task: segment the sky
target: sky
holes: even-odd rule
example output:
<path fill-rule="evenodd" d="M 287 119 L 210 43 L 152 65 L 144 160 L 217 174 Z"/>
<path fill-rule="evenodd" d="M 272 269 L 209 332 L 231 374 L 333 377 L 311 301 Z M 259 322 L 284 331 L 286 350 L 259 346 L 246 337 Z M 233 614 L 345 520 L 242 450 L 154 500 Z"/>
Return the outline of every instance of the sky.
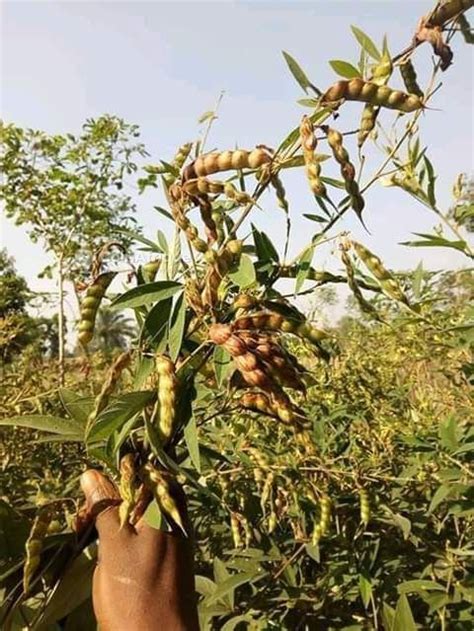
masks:
<path fill-rule="evenodd" d="M 85 119 L 110 112 L 139 125 L 152 164 L 161 158 L 169 161 L 180 144 L 196 138 L 201 131 L 196 119 L 206 110 L 212 109 L 221 91 L 225 92 L 207 148 L 252 147 L 261 143 L 275 147 L 308 111 L 295 101 L 305 96 L 286 68 L 281 51 L 286 50 L 297 59 L 315 85 L 325 89 L 337 79 L 327 60 L 341 59 L 357 63 L 359 48 L 349 29 L 353 23 L 368 33 L 379 45 L 386 32 L 391 52 L 400 52 L 410 41 L 418 18 L 432 8 L 432 0 L 316 1 L 112 2 L 34 1 L 6 0 L 0 6 L 1 65 L 0 106 L 2 120 L 54 133 L 78 132 Z M 473 51 L 458 37 L 453 45 L 454 63 L 442 77 L 443 84 L 420 121 L 422 139 L 438 174 L 437 197 L 441 209 L 450 206 L 452 184 L 459 173 L 473 170 Z M 370 234 L 349 214 L 341 227 L 376 251 L 393 268 L 412 268 L 422 259 L 425 267 L 436 269 L 465 265 L 462 255 L 443 249 L 412 249 L 398 244 L 411 238 L 411 233 L 430 231 L 437 217 L 400 191 L 376 186 L 367 193 L 365 217 Z M 36 290 L 52 290 L 51 281 L 36 279 L 37 272 L 50 261 L 39 245 L 30 244 L 26 230 L 2 218 L 0 242 L 16 260 L 18 270 Z M 283 176 L 290 197 L 293 220 L 293 243 L 290 253 L 294 255 L 306 244 L 316 226 L 301 215 L 318 211 L 301 173 Z M 283 239 L 285 222 L 272 197 L 263 198 L 264 211 L 255 211 L 254 221 L 279 244 Z M 151 239 L 164 220 L 150 207 L 161 202 L 158 192 L 156 198 L 140 197 L 138 219 Z M 422 86 L 428 81 L 433 58 L 428 45 L 418 48 L 414 60 Z M 340 265 L 331 245 L 316 250 L 315 266 L 337 272 Z M 343 129 L 356 129 L 362 105 L 351 103 L 334 124 Z M 367 181 L 381 161 L 381 155 L 369 146 L 362 182 Z M 389 125 L 396 116 L 390 111 L 381 119 Z M 337 168 L 323 166 L 327 174 L 337 176 Z M 347 145 L 357 164 L 355 144 Z M 401 88 L 398 73 L 390 82 Z"/>

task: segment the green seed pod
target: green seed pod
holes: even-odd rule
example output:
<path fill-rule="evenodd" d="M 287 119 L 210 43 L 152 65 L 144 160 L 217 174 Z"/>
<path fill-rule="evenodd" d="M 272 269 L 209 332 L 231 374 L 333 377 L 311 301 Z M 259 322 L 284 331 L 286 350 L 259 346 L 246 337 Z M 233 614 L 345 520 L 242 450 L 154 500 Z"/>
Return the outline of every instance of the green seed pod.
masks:
<path fill-rule="evenodd" d="M 371 516 L 371 510 L 370 501 L 368 493 L 365 489 L 360 489 L 359 493 L 360 509 L 360 517 L 361 523 L 367 526 L 370 520 Z"/>
<path fill-rule="evenodd" d="M 158 376 L 158 430 L 162 441 L 165 445 L 171 438 L 175 429 L 175 417 L 176 399 L 178 383 L 175 371 L 175 365 L 168 357 L 161 355 L 155 356 L 155 365 Z"/>
<path fill-rule="evenodd" d="M 423 92 L 419 86 L 417 81 L 417 77 L 416 72 L 412 63 L 410 59 L 407 59 L 404 63 L 400 64 L 399 68 L 402 79 L 406 88 L 407 92 L 414 94 L 423 99 Z"/>
<path fill-rule="evenodd" d="M 383 292 L 390 297 L 407 305 L 409 305 L 408 299 L 401 288 L 398 282 L 388 270 L 384 267 L 380 258 L 371 252 L 360 243 L 352 241 L 352 245 L 356 253 L 359 258 L 378 281 Z"/>
<path fill-rule="evenodd" d="M 97 312 L 101 302 L 109 286 L 116 275 L 116 272 L 107 272 L 101 274 L 95 278 L 91 284 L 87 287 L 85 296 L 81 302 L 80 313 L 80 318 L 78 328 L 79 332 L 78 339 L 84 347 L 92 340 Z"/>
<path fill-rule="evenodd" d="M 318 545 L 321 538 L 323 534 L 320 524 L 316 524 L 313 528 L 313 531 L 311 537 L 311 541 L 313 546 L 314 546 Z"/>
<path fill-rule="evenodd" d="M 352 292 L 361 310 L 371 316 L 380 322 L 380 317 L 373 305 L 366 300 L 363 295 L 356 279 L 353 264 L 345 248 L 341 246 L 341 258 L 346 270 L 348 285 Z"/>
<path fill-rule="evenodd" d="M 34 574 L 40 564 L 41 554 L 43 547 L 43 542 L 46 535 L 52 519 L 52 513 L 49 507 L 44 507 L 39 509 L 38 513 L 35 518 L 28 538 L 25 544 L 26 559 L 23 570 L 23 590 L 25 594 L 28 593 Z"/>
<path fill-rule="evenodd" d="M 248 316 L 244 316 L 235 320 L 232 326 L 233 330 L 269 330 L 292 333 L 312 342 L 318 342 L 328 337 L 327 333 L 310 325 L 309 323 L 296 320 L 291 320 L 279 314 L 271 312 L 260 312 Z"/>
<path fill-rule="evenodd" d="M 149 463 L 144 466 L 144 473 L 146 481 L 160 509 L 167 519 L 173 524 L 177 525 L 185 536 L 188 536 L 184 524 L 184 515 L 181 515 L 178 503 L 175 497 L 173 497 L 173 492 L 171 482 L 172 479 L 169 473 L 159 471 Z"/>

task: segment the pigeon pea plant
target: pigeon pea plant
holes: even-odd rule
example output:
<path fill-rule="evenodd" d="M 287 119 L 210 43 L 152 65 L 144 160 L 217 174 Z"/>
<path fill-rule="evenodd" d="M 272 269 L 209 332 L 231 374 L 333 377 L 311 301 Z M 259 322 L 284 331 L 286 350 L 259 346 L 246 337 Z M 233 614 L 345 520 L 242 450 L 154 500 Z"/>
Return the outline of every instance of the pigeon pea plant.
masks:
<path fill-rule="evenodd" d="M 88 462 L 100 463 L 116 481 L 123 500 L 120 510 L 122 524 L 144 518 L 157 528 L 176 530 L 188 537 L 173 489 L 176 478 L 187 489 L 200 545 L 199 560 L 202 565 L 217 553 L 209 542 L 226 528 L 233 539 L 227 563 L 214 558 L 214 580 L 199 575 L 196 586 L 202 597 L 200 613 L 203 628 L 355 628 L 415 629 L 415 623 L 406 593 L 419 593 L 427 605 L 414 613 L 445 628 L 451 614 L 461 629 L 473 593 L 465 561 L 468 526 L 463 510 L 469 472 L 460 455 L 469 451 L 471 431 L 448 420 L 440 430 L 456 477 L 446 477 L 431 501 L 431 512 L 448 496 L 460 502 L 451 537 L 434 570 L 392 565 L 379 528 L 400 528 L 404 545 L 421 545 L 422 527 L 439 534 L 443 521 L 431 524 L 429 515 L 415 515 L 416 527 L 402 512 L 418 482 L 412 470 L 394 472 L 382 464 L 396 447 L 392 430 L 384 429 L 376 439 L 368 427 L 370 415 L 356 420 L 346 441 L 341 434 L 332 446 L 323 444 L 323 425 L 337 420 L 337 411 L 329 418 L 325 391 L 337 383 L 341 357 L 348 361 L 333 331 L 315 326 L 283 291 L 281 280 L 294 279 L 294 297 L 332 283 L 346 283 L 365 316 L 386 326 L 386 315 L 394 307 L 407 328 L 422 323 L 430 336 L 441 335 L 443 328 L 421 296 L 385 267 L 381 258 L 337 228 L 350 208 L 362 222 L 366 191 L 377 182 L 398 186 L 434 212 L 455 236 L 455 241 L 441 233 L 422 235 L 411 246 L 450 246 L 472 259 L 472 252 L 455 223 L 436 206 L 434 169 L 417 137 L 417 120 L 435 95 L 437 75 L 452 62 L 449 40 L 466 24 L 463 12 L 474 4 L 470 1 L 452 0 L 439 5 L 420 22 L 412 44 L 399 55 L 391 56 L 385 39 L 382 52 L 360 29 L 352 28 L 362 50 L 358 66 L 335 60 L 331 66 L 344 77 L 323 93 L 312 84 L 294 59 L 285 53 L 290 69 L 305 92 L 314 94 L 302 103 L 313 108 L 274 150 L 260 143 L 256 148 L 203 152 L 201 142 L 183 144 L 171 161 L 145 167 L 141 189 L 162 185 L 169 208 L 160 210 L 175 226 L 171 243 L 160 232 L 157 243 L 138 234 L 134 236 L 155 259 L 131 271 L 136 285 L 112 299 L 112 309 L 133 309 L 140 331 L 132 348 L 112 362 L 96 397 L 82 397 L 64 389 L 61 395 L 68 417 L 36 416 L 9 418 L 8 425 L 22 424 L 54 434 L 57 440 L 84 441 Z M 87 588 L 76 589 L 79 577 L 89 585 L 93 548 L 87 516 L 80 510 L 72 520 L 73 499 L 59 498 L 44 501 L 29 537 L 25 534 L 26 559 L 23 567 L 16 559 L 1 577 L 8 587 L 3 613 L 4 629 L 16 628 L 21 617 L 28 628 L 52 628 L 88 598 Z M 283 182 L 285 170 L 303 168 L 320 213 L 320 229 L 291 263 L 286 258 L 290 233 L 288 229 L 282 257 L 264 231 L 248 221 L 255 208 L 261 207 L 264 190 L 274 191 L 279 205 L 288 216 L 290 208 Z M 364 103 L 357 138 L 360 152 L 376 127 L 380 110 L 394 110 L 391 131 L 385 134 L 384 159 L 365 183 L 346 147 L 346 133 L 334 128 L 338 111 L 352 101 Z M 104 273 L 99 266 L 84 293 L 78 337 L 85 349 L 93 337 L 94 320 L 113 273 Z M 311 261 L 319 243 L 336 242 L 347 275 L 339 276 L 315 269 Z M 416 48 L 428 41 L 438 58 L 427 86 L 419 87 L 414 69 Z M 338 553 L 330 574 L 321 572 L 326 543 L 333 539 Z M 67 511 L 71 518 L 59 535 L 51 533 L 48 524 Z M 324 159 L 336 160 L 343 180 L 324 176 Z M 411 481 L 403 501 L 390 488 L 390 479 Z M 399 66 L 408 93 L 392 86 L 394 67 Z M 437 449 L 429 432 L 419 442 L 420 454 Z M 370 444 L 367 468 L 356 466 L 365 440 Z M 402 582 L 398 595 L 386 587 L 386 572 Z M 124 393 L 115 392 L 125 370 L 134 378 Z M 426 476 L 439 473 L 420 455 Z M 315 153 L 319 142 L 328 148 L 331 157 Z M 371 369 L 364 365 L 358 377 L 370 379 Z M 365 388 L 368 410 L 375 391 Z M 221 523 L 211 523 L 210 505 Z M 350 400 L 352 384 L 341 395 Z M 403 583 L 405 575 L 416 575 L 416 579 Z M 274 542 L 284 534 L 284 546 Z M 370 529 L 376 510 L 377 526 Z"/>

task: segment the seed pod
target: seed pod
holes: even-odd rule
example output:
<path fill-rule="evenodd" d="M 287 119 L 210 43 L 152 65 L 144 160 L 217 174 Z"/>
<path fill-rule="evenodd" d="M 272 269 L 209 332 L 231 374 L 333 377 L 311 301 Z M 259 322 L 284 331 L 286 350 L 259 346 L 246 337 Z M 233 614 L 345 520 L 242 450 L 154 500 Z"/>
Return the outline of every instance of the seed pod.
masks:
<path fill-rule="evenodd" d="M 136 479 L 135 463 L 133 454 L 130 453 L 123 456 L 120 461 L 120 478 L 119 489 L 122 502 L 119 507 L 120 529 L 128 522 L 135 505 Z"/>
<path fill-rule="evenodd" d="M 398 282 L 390 272 L 384 267 L 380 258 L 371 252 L 360 243 L 352 241 L 352 245 L 356 253 L 359 258 L 378 281 L 383 292 L 388 296 L 409 306 L 408 300 Z"/>
<path fill-rule="evenodd" d="M 380 108 L 377 106 L 367 103 L 364 107 L 361 118 L 358 135 L 357 137 L 358 141 L 358 148 L 363 147 L 362 146 L 369 135 L 375 127 L 376 121 Z"/>
<path fill-rule="evenodd" d="M 326 131 L 328 143 L 332 150 L 335 158 L 341 166 L 341 174 L 344 180 L 346 190 L 349 195 L 351 205 L 360 220 L 365 203 L 355 179 L 355 168 L 349 159 L 348 151 L 343 146 L 343 138 L 341 133 L 334 129 L 325 126 L 322 128 Z"/>
<path fill-rule="evenodd" d="M 452 19 L 458 14 L 463 12 L 474 6 L 474 0 L 447 0 L 446 2 L 438 3 L 433 12 L 427 16 L 427 23 L 431 26 L 442 26 Z"/>
<path fill-rule="evenodd" d="M 320 524 L 322 534 L 325 535 L 329 528 L 331 516 L 331 500 L 327 495 L 323 495 L 320 502 L 320 508 L 321 512 L 319 526 Z"/>
<path fill-rule="evenodd" d="M 52 517 L 52 513 L 49 507 L 44 507 L 39 509 L 38 513 L 35 518 L 28 538 L 25 544 L 26 559 L 23 570 L 23 590 L 25 594 L 29 591 L 30 585 L 34 574 L 40 563 L 41 554 L 43 547 L 43 542 L 48 530 Z"/>
<path fill-rule="evenodd" d="M 331 104 L 343 99 L 368 103 L 373 105 L 377 105 L 407 113 L 415 111 L 423 108 L 423 103 L 421 98 L 417 95 L 400 92 L 395 101 L 391 100 L 391 95 L 395 91 L 387 86 L 379 86 L 373 82 L 364 82 L 361 89 L 360 79 L 353 79 L 348 81 L 344 80 L 338 82 L 333 86 L 322 96 L 322 104 Z"/>
<path fill-rule="evenodd" d="M 175 429 L 175 417 L 176 399 L 178 383 L 176 376 L 174 363 L 167 357 L 163 355 L 157 355 L 155 358 L 155 365 L 158 376 L 158 430 L 162 441 L 165 445 L 171 438 Z"/>
<path fill-rule="evenodd" d="M 184 190 L 188 195 L 197 196 L 205 194 L 211 194 L 218 195 L 223 194 L 237 203 L 242 205 L 255 203 L 254 199 L 246 193 L 235 188 L 233 184 L 229 182 L 211 181 L 204 177 L 199 177 L 195 179 L 186 181 L 183 186 Z"/>
<path fill-rule="evenodd" d="M 260 503 L 263 511 L 265 509 L 265 505 L 269 498 L 272 491 L 274 479 L 274 474 L 270 471 L 267 475 L 265 480 L 260 499 Z"/>
<path fill-rule="evenodd" d="M 242 310 L 240 309 L 247 310 L 252 308 L 258 303 L 258 299 L 256 297 L 246 293 L 241 293 L 236 296 L 232 306 L 234 310 Z"/>
<path fill-rule="evenodd" d="M 271 534 L 275 529 L 278 524 L 278 519 L 276 513 L 272 510 L 269 516 L 267 530 L 268 534 Z"/>
<path fill-rule="evenodd" d="M 309 117 L 303 116 L 300 126 L 300 137 L 305 165 L 306 174 L 310 188 L 314 195 L 320 197 L 327 197 L 327 191 L 325 186 L 320 177 L 321 171 L 321 166 L 315 155 L 315 151 L 317 144 L 317 140 L 314 131 L 313 123 Z"/>
<path fill-rule="evenodd" d="M 315 524 L 315 525 L 312 533 L 311 540 L 313 546 L 319 545 L 318 544 L 323 534 L 322 531 L 321 527 L 319 524 Z"/>
<path fill-rule="evenodd" d="M 186 302 L 192 309 L 196 315 L 202 315 L 205 311 L 204 306 L 202 302 L 201 292 L 201 288 L 196 279 L 192 278 L 188 278 L 185 283 L 185 294 Z"/>
<path fill-rule="evenodd" d="M 142 271 L 145 282 L 153 282 L 159 269 L 161 265 L 161 259 L 156 259 L 148 262 L 142 266 Z"/>
<path fill-rule="evenodd" d="M 369 495 L 365 489 L 360 489 L 359 493 L 360 507 L 360 517 L 361 523 L 367 526 L 370 520 L 371 515 L 371 511 Z"/>
<path fill-rule="evenodd" d="M 192 148 L 192 143 L 186 143 L 179 147 L 171 163 L 178 171 L 182 168 L 187 159 L 188 158 Z M 167 172 L 163 178 L 167 186 L 169 187 L 175 182 L 176 178 L 174 174 Z"/>
<path fill-rule="evenodd" d="M 216 224 L 213 218 L 212 205 L 207 195 L 204 194 L 197 197 L 197 201 L 198 200 L 201 218 L 203 222 L 208 240 L 210 244 L 214 243 L 218 237 Z"/>
<path fill-rule="evenodd" d="M 240 532 L 240 525 L 239 520 L 236 515 L 233 511 L 230 516 L 231 531 L 234 545 L 235 549 L 236 548 L 242 547 L 243 543 L 242 538 Z"/>
<path fill-rule="evenodd" d="M 114 392 L 122 373 L 130 364 L 132 356 L 131 351 L 127 351 L 120 354 L 114 361 L 108 372 L 99 394 L 96 398 L 94 403 L 94 407 L 87 420 L 86 431 L 86 435 L 88 434 L 98 416 L 107 406 L 109 402 L 111 394 Z"/>
<path fill-rule="evenodd" d="M 341 258 L 346 270 L 347 278 L 347 282 L 361 310 L 371 316 L 380 322 L 380 317 L 373 305 L 366 300 L 363 295 L 356 279 L 353 265 L 345 248 L 341 246 Z"/>
<path fill-rule="evenodd" d="M 282 181 L 280 177 L 276 174 L 271 177 L 270 182 L 275 191 L 277 199 L 278 204 L 287 214 L 289 211 L 289 204 L 286 196 L 286 192 Z"/>
<path fill-rule="evenodd" d="M 116 272 L 108 272 L 98 275 L 88 287 L 83 301 L 81 302 L 78 340 L 85 347 L 92 339 L 95 322 L 98 309 L 107 289 L 116 275 Z"/>
<path fill-rule="evenodd" d="M 367 102 L 363 109 L 358 136 L 358 147 L 361 148 L 367 138 L 375 127 L 376 121 L 380 110 L 379 106 Z M 381 60 L 373 69 L 371 82 L 376 86 L 382 86 L 386 85 L 391 75 L 393 69 L 391 59 L 385 51 Z M 373 93 L 372 96 L 373 98 L 378 90 L 372 88 Z M 366 83 L 361 89 L 367 93 Z"/>
<path fill-rule="evenodd" d="M 417 81 L 417 77 L 416 72 L 412 63 L 410 59 L 408 59 L 400 65 L 399 68 L 402 79 L 406 88 L 408 92 L 416 95 L 421 98 L 423 97 L 423 92 L 419 86 Z"/>
<path fill-rule="evenodd" d="M 181 515 L 178 503 L 173 491 L 171 483 L 172 479 L 169 473 L 159 471 L 148 462 L 143 469 L 146 481 L 160 509 L 167 519 L 178 526 L 185 536 L 187 536 L 187 532 L 184 526 L 184 515 Z"/>
<path fill-rule="evenodd" d="M 318 342 L 329 337 L 327 333 L 312 326 L 308 323 L 297 320 L 291 320 L 277 313 L 269 312 L 259 312 L 259 313 L 239 318 L 235 320 L 232 326 L 233 330 L 270 330 L 294 334 L 314 343 Z"/>
<path fill-rule="evenodd" d="M 221 172 L 233 169 L 241 169 L 245 168 L 256 169 L 266 164 L 270 163 L 272 159 L 270 154 L 262 148 L 257 148 L 251 151 L 241 150 L 208 153 L 200 156 L 184 170 L 183 177 L 184 182 L 197 177 L 204 177 L 217 172 Z"/>

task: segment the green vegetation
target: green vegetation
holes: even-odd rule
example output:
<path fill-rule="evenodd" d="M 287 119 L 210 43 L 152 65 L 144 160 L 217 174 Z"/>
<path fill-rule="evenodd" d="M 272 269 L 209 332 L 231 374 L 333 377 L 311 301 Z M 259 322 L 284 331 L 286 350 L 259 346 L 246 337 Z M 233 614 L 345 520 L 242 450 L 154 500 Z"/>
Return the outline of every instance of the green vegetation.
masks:
<path fill-rule="evenodd" d="M 470 263 L 474 255 L 465 235 L 473 224 L 472 188 L 466 178 L 456 183 L 452 208 L 441 210 L 436 200 L 436 173 L 417 131 L 418 116 L 433 100 L 438 73 L 451 62 L 449 42 L 457 34 L 459 13 L 471 4 L 450 0 L 421 21 L 415 43 L 430 42 L 438 58 L 430 81 L 411 96 L 398 90 L 393 69 L 416 59 L 416 48 L 391 56 L 386 39 L 380 48 L 356 26 L 352 29 L 361 49 L 359 63 L 332 60 L 330 64 L 344 78 L 323 93 L 317 89 L 290 54 L 284 56 L 312 111 L 272 150 L 264 146 L 203 153 L 199 142 L 183 144 L 174 156 L 137 172 L 139 189 L 163 188 L 168 207 L 158 209 L 172 228 L 169 240 L 161 230 L 155 237 L 131 229 L 124 212 L 134 204 L 119 196 L 120 211 L 113 226 L 115 193 L 134 154 L 146 155 L 141 145 L 128 145 L 137 129 L 110 117 L 87 123 L 82 138 L 38 136 L 48 169 L 32 176 L 38 195 L 28 189 L 30 162 L 18 162 L 18 146 L 32 133 L 4 125 L 2 194 L 10 214 L 32 225 L 32 236 L 47 239 L 37 218 L 57 207 L 58 246 L 46 243 L 60 265 L 67 244 L 67 278 L 75 282 L 80 308 L 77 349 L 70 355 L 44 346 L 44 334 L 29 335 L 36 325 L 27 310 L 30 293 L 5 253 L 2 257 L 1 333 L 3 382 L 0 388 L 3 496 L 0 502 L 0 588 L 4 597 L 0 615 L 4 629 L 94 630 L 90 580 L 97 549 L 77 516 L 81 502 L 76 479 L 85 466 L 102 467 L 116 482 L 122 493 L 121 523 L 141 517 L 158 529 L 185 528 L 169 480 L 175 478 L 184 486 L 195 531 L 201 629 L 243 630 L 312 629 L 411 631 L 417 629 L 470 630 L 474 614 L 472 416 L 473 271 L 388 270 L 381 249 L 353 240 L 342 225 L 345 214 L 353 211 L 364 224 L 370 220 L 366 191 L 379 183 L 399 187 L 432 213 L 439 225 L 405 245 L 454 249 Z M 307 179 L 307 194 L 318 214 L 305 215 L 314 232 L 293 260 L 288 260 L 293 208 L 284 184 L 287 169 L 300 169 Z M 349 290 L 348 313 L 331 327 L 297 307 L 297 297 L 309 295 L 321 313 L 334 302 L 334 286 Z M 356 150 L 371 141 L 381 107 L 392 111 L 381 163 L 361 167 Z M 288 231 L 280 252 L 256 222 L 255 207 L 278 206 Z M 359 137 L 337 130 L 336 112 L 348 101 L 362 101 Z M 318 247 L 331 242 L 339 274 L 317 268 Z M 76 208 L 76 194 L 91 229 L 71 234 L 69 211 Z M 111 274 L 121 275 L 127 289 L 116 295 L 108 288 Z M 151 256 L 148 264 L 133 265 L 132 244 Z M 66 146 L 73 171 L 52 166 Z M 86 184 L 102 165 L 109 170 L 98 186 Z M 144 514 L 137 514 L 145 490 L 155 496 Z M 86 257 L 92 261 L 90 279 L 80 278 Z M 337 167 L 341 180 L 325 176 L 327 163 Z M 201 119 L 212 125 L 213 112 Z M 123 313 L 134 313 L 133 325 Z"/>

